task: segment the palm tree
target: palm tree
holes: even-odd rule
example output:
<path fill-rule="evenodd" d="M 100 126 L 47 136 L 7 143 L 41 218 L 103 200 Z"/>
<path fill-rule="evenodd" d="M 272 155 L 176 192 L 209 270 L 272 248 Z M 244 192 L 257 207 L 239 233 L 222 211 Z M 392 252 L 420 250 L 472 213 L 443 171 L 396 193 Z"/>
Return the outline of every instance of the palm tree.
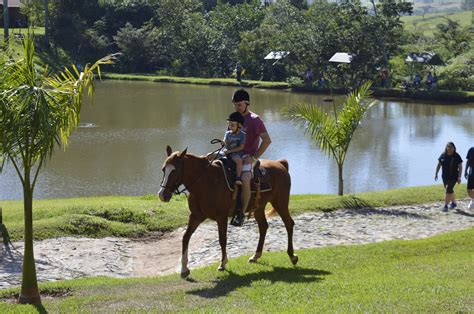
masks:
<path fill-rule="evenodd" d="M 338 195 L 343 195 L 343 166 L 350 143 L 357 128 L 368 109 L 373 105 L 374 101 L 367 102 L 366 100 L 371 93 L 370 89 L 371 83 L 369 80 L 353 92 L 349 93 L 341 109 L 334 108 L 334 113 L 327 113 L 318 106 L 314 105 L 304 104 L 297 105 L 289 108 L 287 114 L 297 125 L 303 128 L 311 137 L 313 141 L 317 142 L 321 150 L 334 158 L 338 166 L 338 176 L 339 180 Z"/>
<path fill-rule="evenodd" d="M 71 70 L 66 68 L 58 74 L 52 74 L 35 64 L 34 59 L 34 41 L 32 36 L 27 35 L 24 41 L 24 57 L 18 61 L 10 60 L 0 61 L 0 172 L 6 162 L 10 162 L 16 171 L 22 183 L 24 199 L 24 218 L 25 222 L 24 239 L 25 244 L 22 277 L 21 293 L 19 297 L 19 303 L 40 304 L 41 300 L 38 288 L 33 248 L 33 223 L 32 219 L 33 199 L 33 194 L 39 173 L 46 160 L 51 157 L 55 148 L 61 144 L 66 148 L 71 131 L 77 129 L 84 92 L 92 96 L 94 89 L 94 72 L 100 73 L 100 65 L 113 63 L 113 56 L 105 57 L 91 66 L 86 66 L 81 74 L 73 65 Z"/>

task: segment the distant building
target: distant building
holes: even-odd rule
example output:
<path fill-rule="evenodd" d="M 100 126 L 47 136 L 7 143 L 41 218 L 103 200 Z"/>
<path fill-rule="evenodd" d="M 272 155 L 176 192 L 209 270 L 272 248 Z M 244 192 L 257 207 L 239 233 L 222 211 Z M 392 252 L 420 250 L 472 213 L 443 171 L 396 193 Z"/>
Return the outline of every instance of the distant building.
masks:
<path fill-rule="evenodd" d="M 20 0 L 8 0 L 9 20 L 9 27 L 26 27 L 27 25 L 27 21 L 26 16 L 20 13 L 20 7 L 21 5 Z M 3 1 L 0 1 L 0 27 L 3 27 Z"/>

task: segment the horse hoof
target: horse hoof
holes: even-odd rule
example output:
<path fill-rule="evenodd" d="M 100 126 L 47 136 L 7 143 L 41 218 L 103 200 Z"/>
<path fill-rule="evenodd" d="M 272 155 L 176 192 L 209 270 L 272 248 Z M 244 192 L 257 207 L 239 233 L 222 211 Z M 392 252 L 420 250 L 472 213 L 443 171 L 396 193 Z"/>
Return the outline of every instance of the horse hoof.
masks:
<path fill-rule="evenodd" d="M 250 258 L 249 258 L 248 262 L 251 263 L 257 263 L 259 258 L 260 257 L 255 255 L 253 256 Z"/>
<path fill-rule="evenodd" d="M 225 257 L 223 261 L 220 264 L 218 268 L 218 271 L 224 271 L 225 269 L 225 267 L 228 261 L 227 257 Z"/>
<path fill-rule="evenodd" d="M 250 257 L 252 258 L 249 258 L 248 262 L 251 263 L 257 263 L 258 261 L 258 259 L 254 257 Z"/>
<path fill-rule="evenodd" d="M 248 262 L 251 263 L 257 263 L 259 258 L 263 255 L 260 253 L 256 253 L 250 258 L 249 258 Z"/>
<path fill-rule="evenodd" d="M 181 273 L 181 277 L 182 279 L 186 279 L 190 274 L 190 270 L 188 269 L 182 272 Z"/>
<path fill-rule="evenodd" d="M 291 258 L 291 261 L 293 265 L 296 265 L 298 261 L 298 257 L 297 255 L 293 255 Z"/>

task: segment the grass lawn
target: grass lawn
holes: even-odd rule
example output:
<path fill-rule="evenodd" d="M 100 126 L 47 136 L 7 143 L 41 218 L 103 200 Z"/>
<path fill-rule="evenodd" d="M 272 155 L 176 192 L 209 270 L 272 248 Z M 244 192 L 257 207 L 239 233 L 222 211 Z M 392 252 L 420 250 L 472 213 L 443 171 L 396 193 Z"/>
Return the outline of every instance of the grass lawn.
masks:
<path fill-rule="evenodd" d="M 208 78 L 186 77 L 163 76 L 144 74 L 127 74 L 105 73 L 101 76 L 106 79 L 129 80 L 149 81 L 158 82 L 183 83 L 192 84 L 214 85 L 235 86 L 239 86 L 239 84 L 235 78 Z M 285 82 L 273 82 L 265 81 L 247 80 L 243 79 L 243 87 L 250 87 L 272 89 L 285 89 L 289 88 L 289 84 Z"/>
<path fill-rule="evenodd" d="M 402 19 L 405 29 L 412 32 L 414 31 L 418 31 L 422 32 L 425 36 L 433 36 L 435 31 L 437 30 L 436 25 L 447 22 L 447 18 L 451 19 L 458 22 L 462 28 L 471 25 L 472 21 L 472 11 L 461 11 L 463 12 L 449 13 L 437 13 L 421 15 L 404 16 Z"/>
<path fill-rule="evenodd" d="M 193 271 L 191 281 L 182 280 L 176 275 L 158 278 L 112 279 L 102 277 L 41 284 L 40 289 L 43 294 L 43 307 L 39 308 L 0 301 L 0 312 L 34 313 L 38 311 L 59 312 L 93 312 L 97 313 L 134 312 L 214 312 L 218 313 L 237 312 L 286 312 L 290 313 L 379 312 L 411 313 L 426 312 L 448 313 L 471 312 L 474 308 L 474 281 L 472 240 L 474 236 L 474 228 L 413 241 L 389 241 L 375 244 L 331 247 L 298 251 L 300 263 L 293 268 L 285 252 L 265 254 L 258 264 L 248 264 L 245 256 L 230 260 L 226 271 L 219 273 L 214 265 Z M 0 300 L 13 299 L 19 288 L 0 291 Z"/>
<path fill-rule="evenodd" d="M 168 203 L 163 203 L 154 194 L 140 197 L 129 197 L 119 196 L 40 200 L 35 200 L 33 204 L 34 233 L 35 239 L 41 239 L 65 236 L 79 236 L 98 237 L 113 236 L 139 238 L 153 232 L 163 232 L 170 231 L 186 224 L 189 213 L 185 196 L 175 197 Z M 290 199 L 290 212 L 294 215 L 309 211 L 329 211 L 344 208 L 374 207 L 413 204 L 442 201 L 444 196 L 442 186 L 440 184 L 433 186 L 405 188 L 393 190 L 363 193 L 341 197 L 334 195 L 292 195 Z M 0 205 L 3 209 L 3 220 L 13 240 L 19 240 L 23 238 L 24 227 L 23 218 L 23 201 L 0 201 Z M 466 185 L 457 185 L 455 190 L 458 197 L 466 197 Z"/>

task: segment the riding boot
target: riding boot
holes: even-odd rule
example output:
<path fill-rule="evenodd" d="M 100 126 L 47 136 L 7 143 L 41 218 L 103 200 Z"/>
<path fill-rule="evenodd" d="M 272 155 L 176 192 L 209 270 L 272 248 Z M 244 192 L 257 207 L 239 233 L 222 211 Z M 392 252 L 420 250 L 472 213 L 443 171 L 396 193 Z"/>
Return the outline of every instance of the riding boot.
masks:
<path fill-rule="evenodd" d="M 236 211 L 232 219 L 231 220 L 230 224 L 234 226 L 239 227 L 243 225 L 245 218 L 245 216 L 242 210 L 240 209 L 241 210 L 236 210 Z"/>

